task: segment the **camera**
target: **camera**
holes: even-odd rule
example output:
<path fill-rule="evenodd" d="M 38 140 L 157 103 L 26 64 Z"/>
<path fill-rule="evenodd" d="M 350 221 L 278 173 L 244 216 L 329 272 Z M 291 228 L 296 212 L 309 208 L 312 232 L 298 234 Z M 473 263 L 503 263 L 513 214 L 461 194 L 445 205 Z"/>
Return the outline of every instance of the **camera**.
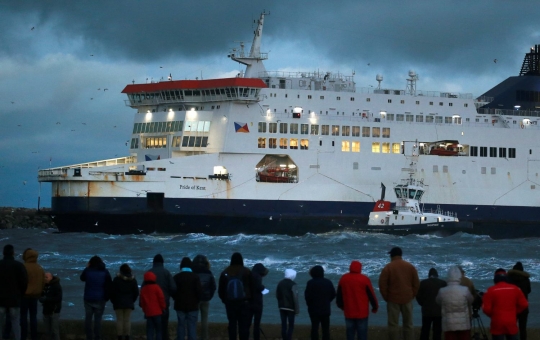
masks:
<path fill-rule="evenodd" d="M 478 313 L 482 306 L 483 301 L 482 299 L 484 294 L 485 293 L 478 290 L 475 290 L 474 299 L 472 303 L 473 318 L 474 317 L 479 317 L 479 315 Z"/>

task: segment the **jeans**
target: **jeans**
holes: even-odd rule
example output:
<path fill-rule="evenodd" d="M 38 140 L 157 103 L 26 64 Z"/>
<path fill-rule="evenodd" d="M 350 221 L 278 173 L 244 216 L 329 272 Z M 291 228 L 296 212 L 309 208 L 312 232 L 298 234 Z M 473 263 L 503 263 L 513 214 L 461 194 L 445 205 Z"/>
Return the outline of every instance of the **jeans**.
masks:
<path fill-rule="evenodd" d="M 161 316 L 161 331 L 162 339 L 165 340 L 169 340 L 169 326 L 168 328 L 169 321 L 169 317 L 170 313 L 169 312 L 169 308 L 167 307 L 163 312 Z"/>
<path fill-rule="evenodd" d="M 199 304 L 200 315 L 201 319 L 201 339 L 204 340 L 208 340 L 208 323 L 209 305 L 209 301 L 201 301 Z"/>
<path fill-rule="evenodd" d="M 318 340 L 319 338 L 318 329 L 319 331 L 319 324 L 321 325 L 322 331 L 322 340 L 329 340 L 330 338 L 329 328 L 330 322 L 330 315 L 319 315 L 310 313 L 309 315 L 311 322 L 311 340 Z"/>
<path fill-rule="evenodd" d="M 388 324 L 389 334 L 389 340 L 397 340 L 400 338 L 399 331 L 399 315 L 402 314 L 403 324 L 403 340 L 414 340 L 413 317 L 413 305 L 411 301 L 405 304 L 398 304 L 387 301 L 387 305 Z"/>
<path fill-rule="evenodd" d="M 346 330 L 346 336 L 347 340 L 354 340 L 356 334 L 358 340 L 367 340 L 368 328 L 368 317 L 360 319 L 345 318 Z"/>
<path fill-rule="evenodd" d="M 251 328 L 251 324 L 253 321 L 253 340 L 260 340 L 261 331 L 260 324 L 262 316 L 263 309 L 262 306 L 251 306 L 250 309 L 250 314 L 251 312 L 248 329 L 250 326 Z"/>
<path fill-rule="evenodd" d="M 145 317 L 147 321 L 146 324 L 146 330 L 147 340 L 154 340 L 154 333 L 155 335 L 155 340 L 162 340 L 162 315 L 157 315 L 159 316 Z"/>
<path fill-rule="evenodd" d="M 51 315 L 43 315 L 43 318 L 45 330 L 45 334 L 52 340 L 60 340 L 59 324 L 59 320 L 60 314 L 58 313 L 54 313 Z"/>
<path fill-rule="evenodd" d="M 23 297 L 21 301 L 20 314 L 21 340 L 26 340 L 28 332 L 28 315 L 29 313 L 30 325 L 30 335 L 32 340 L 38 340 L 37 331 L 37 316 L 38 298 Z"/>
<path fill-rule="evenodd" d="M 420 340 L 430 340 L 430 333 L 431 325 L 433 325 L 433 340 L 442 340 L 442 317 L 432 317 L 422 316 L 422 326 L 421 331 Z"/>
<path fill-rule="evenodd" d="M 196 340 L 196 331 L 198 315 L 198 310 L 195 311 L 185 312 L 177 310 L 176 312 L 177 314 L 177 340 L 184 340 L 187 329 L 187 334 L 188 340 Z"/>
<path fill-rule="evenodd" d="M 11 323 L 11 326 L 14 337 L 14 340 L 20 340 L 21 338 L 20 327 L 16 327 L 20 324 L 20 311 L 19 307 L 10 307 L 8 308 L 4 307 L 0 307 L 0 320 L 3 331 L 6 323 L 6 318 L 9 314 L 9 319 Z"/>
<path fill-rule="evenodd" d="M 101 329 L 101 324 L 102 318 L 104 311 L 105 305 L 105 301 L 84 301 L 85 313 L 85 326 L 86 340 L 99 340 L 102 338 Z M 92 325 L 92 319 L 94 319 L 93 326 Z"/>
<path fill-rule="evenodd" d="M 241 340 L 248 340 L 249 336 L 249 327 L 250 307 L 248 301 L 241 301 L 239 302 L 229 302 L 225 304 L 228 322 L 228 331 L 229 339 L 233 340 L 237 339 L 237 330 L 238 332 L 238 338 Z"/>
<path fill-rule="evenodd" d="M 131 323 L 130 319 L 132 311 L 133 310 L 129 308 L 127 309 L 116 309 L 115 312 L 116 316 L 116 320 L 117 336 L 122 336 L 126 335 L 128 336 L 130 335 Z"/>
<path fill-rule="evenodd" d="M 527 322 L 529 311 L 527 307 L 524 311 L 517 316 L 519 327 L 519 339 L 522 340 L 527 340 Z"/>
<path fill-rule="evenodd" d="M 281 329 L 282 339 L 285 340 L 291 340 L 294 328 L 295 317 L 295 313 L 294 311 L 284 310 L 280 310 L 281 324 Z"/>

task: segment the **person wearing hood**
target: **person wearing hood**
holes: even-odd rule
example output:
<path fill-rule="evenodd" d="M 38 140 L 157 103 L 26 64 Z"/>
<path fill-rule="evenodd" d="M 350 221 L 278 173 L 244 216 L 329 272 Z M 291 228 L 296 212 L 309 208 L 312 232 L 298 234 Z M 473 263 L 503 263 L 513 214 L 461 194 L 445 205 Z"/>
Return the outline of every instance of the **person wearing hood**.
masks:
<path fill-rule="evenodd" d="M 32 340 L 38 340 L 37 327 L 37 321 L 38 299 L 41 297 L 45 283 L 45 272 L 41 266 L 37 263 L 38 255 L 38 251 L 28 248 L 23 252 L 22 256 L 28 277 L 28 285 L 21 303 L 20 316 L 21 338 L 22 340 L 26 340 L 28 333 L 28 317 L 30 320 L 30 336 Z"/>
<path fill-rule="evenodd" d="M 509 270 L 507 274 L 508 282 L 515 285 L 520 288 L 528 301 L 528 296 L 531 292 L 530 274 L 524 271 L 523 264 L 518 261 L 513 267 L 513 269 Z M 527 322 L 529 311 L 528 307 L 518 315 L 519 333 L 520 340 L 527 340 Z"/>
<path fill-rule="evenodd" d="M 139 295 L 138 283 L 131 269 L 126 262 L 119 267 L 119 272 L 113 280 L 112 286 L 111 299 L 116 316 L 116 324 L 118 340 L 129 340 L 131 332 L 131 323 L 130 319 L 132 311 L 134 310 L 135 302 Z"/>
<path fill-rule="evenodd" d="M 112 280 L 109 272 L 106 268 L 105 264 L 99 256 L 93 256 L 89 261 L 86 267 L 81 274 L 80 280 L 85 282 L 84 295 L 85 319 L 85 326 L 86 340 L 98 340 L 102 339 L 101 324 L 106 302 L 109 300 L 112 287 Z M 93 328 L 92 325 L 92 318 L 93 320 Z"/>
<path fill-rule="evenodd" d="M 403 323 L 403 336 L 404 340 L 414 340 L 413 315 L 413 301 L 419 289 L 419 280 L 416 268 L 408 262 L 402 259 L 402 249 L 398 247 L 393 247 L 389 253 L 391 260 L 383 269 L 379 278 L 379 289 L 383 298 L 387 303 L 387 308 L 389 340 L 395 340 L 399 339 L 399 317 L 401 313 Z"/>
<path fill-rule="evenodd" d="M 60 284 L 60 279 L 56 276 L 54 276 L 50 273 L 45 273 L 45 286 L 42 295 L 39 300 L 42 304 L 43 308 L 43 317 L 45 329 L 45 334 L 52 340 L 60 340 L 59 324 L 59 320 L 62 303 L 62 288 Z"/>
<path fill-rule="evenodd" d="M 27 290 L 28 282 L 28 276 L 25 266 L 20 262 L 15 260 L 14 255 L 14 247 L 10 244 L 6 244 L 3 249 L 3 258 L 0 262 L 0 325 L 5 326 L 8 315 L 11 322 L 13 334 L 15 340 L 20 340 L 21 335 L 19 326 L 20 322 L 20 307 L 22 298 Z"/>
<path fill-rule="evenodd" d="M 252 283 L 253 287 L 252 292 L 252 298 L 250 302 L 250 324 L 247 328 L 251 327 L 251 322 L 253 322 L 253 340 L 260 340 L 260 332 L 261 334 L 260 324 L 262 316 L 263 308 L 263 293 L 266 289 L 262 281 L 264 277 L 268 274 L 268 270 L 262 263 L 258 263 L 253 266 L 251 271 L 252 275 Z M 265 294 L 268 292 L 267 290 Z"/>
<path fill-rule="evenodd" d="M 330 305 L 336 296 L 336 291 L 332 282 L 328 279 L 324 277 L 324 267 L 317 265 L 310 269 L 309 273 L 312 278 L 307 283 L 304 295 L 311 323 L 311 340 L 319 340 L 318 330 L 320 324 L 322 331 L 322 340 L 330 340 L 330 334 L 329 329 L 330 323 L 331 307 Z"/>
<path fill-rule="evenodd" d="M 296 277 L 296 271 L 292 269 L 286 269 L 285 271 L 284 278 L 278 284 L 276 290 L 276 296 L 280 313 L 282 329 L 281 330 L 283 340 L 291 340 L 294 328 L 295 316 L 299 314 L 299 310 L 298 291 L 297 286 L 294 280 Z"/>
<path fill-rule="evenodd" d="M 471 320 L 470 319 L 470 309 L 474 298 L 467 286 L 461 285 L 460 282 L 462 274 L 458 266 L 453 266 L 448 269 L 447 280 L 447 286 L 440 288 L 435 299 L 436 303 L 441 306 L 441 314 L 442 318 L 441 322 L 442 330 L 445 336 L 445 340 L 458 339 L 470 339 Z"/>
<path fill-rule="evenodd" d="M 188 257 L 183 257 L 180 264 L 180 272 L 173 277 L 177 288 L 176 293 L 172 296 L 174 300 L 174 306 L 177 316 L 177 340 L 184 340 L 187 331 L 187 340 L 196 340 L 196 329 L 199 310 L 199 304 L 202 293 L 202 288 L 199 276 L 192 272 L 192 260 Z"/>
<path fill-rule="evenodd" d="M 435 268 L 431 268 L 428 274 L 428 278 L 421 281 L 418 292 L 416 296 L 416 300 L 421 307 L 422 315 L 422 324 L 420 340 L 429 340 L 430 338 L 431 325 L 433 325 L 433 340 L 441 340 L 442 334 L 442 326 L 441 307 L 435 300 L 439 290 L 447 285 L 444 280 L 439 279 L 437 270 Z"/>
<path fill-rule="evenodd" d="M 250 306 L 249 302 L 252 297 L 252 275 L 250 270 L 244 266 L 243 256 L 238 252 L 234 252 L 231 257 L 230 264 L 220 275 L 218 286 L 218 296 L 225 305 L 228 322 L 228 330 L 229 340 L 237 339 L 237 332 L 240 340 L 248 340 L 249 336 L 249 328 Z"/>
<path fill-rule="evenodd" d="M 528 306 L 528 302 L 520 288 L 507 282 L 507 275 L 504 269 L 500 268 L 495 271 L 494 280 L 495 285 L 489 287 L 483 297 L 482 311 L 491 318 L 490 330 L 493 340 L 512 339 L 517 338 L 518 329 L 517 324 L 517 315 L 523 312 Z"/>
<path fill-rule="evenodd" d="M 156 282 L 159 286 L 164 294 L 166 306 L 161 316 L 162 327 L 161 328 L 163 340 L 169 340 L 169 316 L 170 298 L 176 291 L 176 286 L 172 276 L 170 272 L 164 266 L 164 257 L 160 254 L 156 254 L 153 259 L 152 269 L 148 270 L 155 274 L 156 278 Z"/>
<path fill-rule="evenodd" d="M 210 269 L 210 264 L 206 256 L 199 254 L 194 257 L 192 271 L 199 276 L 202 288 L 202 292 L 199 304 L 201 327 L 201 340 L 208 340 L 208 324 L 209 304 L 215 293 L 217 287 L 214 276 Z"/>
<path fill-rule="evenodd" d="M 162 323 L 161 318 L 165 309 L 167 308 L 163 291 L 157 283 L 156 275 L 151 271 L 147 271 L 144 275 L 144 281 L 140 291 L 139 304 L 144 314 L 145 319 L 147 320 L 146 325 L 146 336 L 147 340 L 154 340 L 154 335 L 156 340 L 163 340 Z"/>
<path fill-rule="evenodd" d="M 344 274 L 340 279 L 338 285 L 336 302 L 338 307 L 343 310 L 345 318 L 347 340 L 354 340 L 356 335 L 359 340 L 366 340 L 368 331 L 369 306 L 371 303 L 371 313 L 377 313 L 378 309 L 378 302 L 370 278 L 361 273 L 362 265 L 359 261 L 355 260 L 350 263 L 349 273 Z"/>

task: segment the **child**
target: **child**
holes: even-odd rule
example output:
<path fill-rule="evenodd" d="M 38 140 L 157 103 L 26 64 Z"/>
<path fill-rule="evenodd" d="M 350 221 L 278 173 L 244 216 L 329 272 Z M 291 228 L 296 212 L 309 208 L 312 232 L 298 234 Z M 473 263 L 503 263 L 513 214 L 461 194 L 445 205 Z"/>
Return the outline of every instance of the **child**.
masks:
<path fill-rule="evenodd" d="M 156 275 L 149 271 L 144 274 L 144 281 L 140 293 L 139 304 L 142 309 L 147 322 L 147 340 L 153 340 L 155 331 L 155 340 L 162 340 L 161 316 L 166 307 L 164 295 L 161 289 L 156 282 Z"/>
<path fill-rule="evenodd" d="M 59 327 L 59 319 L 62 303 L 62 289 L 60 283 L 60 279 L 50 273 L 45 273 L 45 284 L 41 298 L 39 300 L 43 306 L 43 316 L 46 333 L 51 340 L 60 340 Z"/>
<path fill-rule="evenodd" d="M 299 314 L 298 291 L 296 284 L 293 280 L 296 278 L 296 271 L 292 269 L 285 269 L 285 278 L 279 282 L 276 290 L 276 294 L 282 325 L 282 340 L 291 340 L 294 326 L 295 315 Z M 287 327 L 287 321 L 288 323 L 288 330 Z"/>

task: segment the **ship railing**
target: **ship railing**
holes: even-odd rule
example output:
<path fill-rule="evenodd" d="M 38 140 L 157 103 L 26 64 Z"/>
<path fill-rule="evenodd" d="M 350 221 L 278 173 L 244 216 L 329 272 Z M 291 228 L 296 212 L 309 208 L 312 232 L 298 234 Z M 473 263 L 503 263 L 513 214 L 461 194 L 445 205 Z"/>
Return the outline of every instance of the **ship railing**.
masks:
<path fill-rule="evenodd" d="M 284 71 L 264 71 L 258 73 L 258 78 L 300 78 L 317 81 L 326 80 L 351 82 L 354 81 L 354 75 L 346 76 L 340 73 L 321 72 L 317 71 L 313 72 L 300 72 L 296 71 L 292 72 Z"/>
<path fill-rule="evenodd" d="M 138 160 L 136 156 L 126 156 L 128 157 L 123 157 L 90 162 L 58 167 L 38 170 L 38 179 L 42 178 L 53 177 L 60 177 L 65 176 L 70 169 L 91 168 L 107 166 L 121 165 L 134 163 Z"/>
<path fill-rule="evenodd" d="M 237 96 L 236 94 L 226 95 L 203 95 L 197 96 L 185 96 L 181 98 L 165 99 L 161 98 L 139 99 L 141 100 L 130 99 L 124 100 L 126 106 L 133 107 L 143 106 L 148 105 L 152 106 L 166 104 L 174 104 L 197 103 L 210 102 L 233 101 L 243 101 L 256 102 L 260 101 L 260 95 Z"/>
<path fill-rule="evenodd" d="M 433 209 L 428 209 L 422 208 L 422 213 L 431 213 L 445 216 L 453 218 L 457 218 L 457 213 L 450 211 L 445 211 L 441 209 L 439 205 L 437 205 L 437 208 Z"/>
<path fill-rule="evenodd" d="M 530 117 L 540 117 L 540 111 L 526 110 L 521 110 L 503 109 L 489 108 L 486 108 L 482 109 L 477 109 L 477 113 L 480 114 L 486 114 L 504 116 L 509 116 Z"/>

